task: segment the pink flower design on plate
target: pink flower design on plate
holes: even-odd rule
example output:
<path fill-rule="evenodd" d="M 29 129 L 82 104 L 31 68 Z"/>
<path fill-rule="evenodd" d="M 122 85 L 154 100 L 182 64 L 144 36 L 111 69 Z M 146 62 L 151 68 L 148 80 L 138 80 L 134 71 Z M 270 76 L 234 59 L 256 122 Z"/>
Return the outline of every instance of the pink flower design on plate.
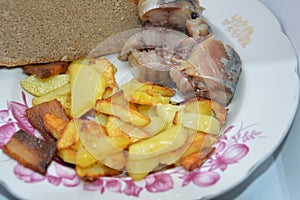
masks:
<path fill-rule="evenodd" d="M 215 155 L 216 158 L 211 160 L 211 166 L 210 170 L 213 170 L 219 168 L 223 171 L 228 167 L 228 165 L 236 163 L 248 154 L 249 150 L 249 147 L 244 144 L 234 144 L 225 149 L 223 153 L 218 153 L 218 151 Z"/>
<path fill-rule="evenodd" d="M 19 179 L 24 181 L 25 182 L 30 183 L 34 183 L 42 181 L 46 179 L 46 177 L 31 170 L 19 164 L 17 164 L 14 169 L 14 173 Z"/>
<path fill-rule="evenodd" d="M 116 180 L 112 179 L 114 180 L 107 180 L 105 187 L 107 189 L 110 191 L 120 193 L 122 192 L 122 185 L 120 181 Z"/>
<path fill-rule="evenodd" d="M 208 187 L 215 184 L 220 178 L 221 176 L 217 173 L 213 171 L 208 171 L 202 172 L 199 170 L 198 170 L 188 173 L 182 177 L 183 181 L 182 185 L 183 187 L 188 185 L 188 184 L 192 182 L 196 185 L 202 187 Z"/>
<path fill-rule="evenodd" d="M 133 196 L 138 197 L 140 193 L 143 189 L 143 188 L 138 186 L 133 180 L 125 180 L 126 186 L 124 190 L 123 189 L 123 193 L 129 196 Z"/>
<path fill-rule="evenodd" d="M 15 123 L 19 128 L 20 129 L 25 131 L 31 134 L 33 134 L 35 133 L 35 129 L 32 126 L 28 120 L 25 115 L 25 111 L 28 107 L 29 106 L 25 104 L 21 104 L 16 102 L 9 102 L 8 104 L 8 108 L 11 112 L 13 116 L 16 121 Z"/>
<path fill-rule="evenodd" d="M 2 146 L 8 142 L 12 136 L 17 130 L 17 128 L 16 128 L 14 123 L 12 122 L 5 124 L 1 126 L 0 127 L 0 149 L 2 149 Z"/>
<path fill-rule="evenodd" d="M 104 180 L 100 179 L 98 179 L 92 182 L 86 182 L 84 185 L 84 190 L 91 191 L 104 191 L 100 193 L 103 193 L 105 191 L 102 189 L 104 186 L 104 182 L 105 184 Z"/>
<path fill-rule="evenodd" d="M 172 179 L 171 175 L 164 173 L 157 173 L 159 174 L 154 174 L 147 177 L 146 176 L 145 182 L 146 180 L 146 185 L 145 187 L 148 191 L 153 193 L 158 192 L 163 192 L 168 190 L 173 189 L 174 185 L 173 179 Z"/>

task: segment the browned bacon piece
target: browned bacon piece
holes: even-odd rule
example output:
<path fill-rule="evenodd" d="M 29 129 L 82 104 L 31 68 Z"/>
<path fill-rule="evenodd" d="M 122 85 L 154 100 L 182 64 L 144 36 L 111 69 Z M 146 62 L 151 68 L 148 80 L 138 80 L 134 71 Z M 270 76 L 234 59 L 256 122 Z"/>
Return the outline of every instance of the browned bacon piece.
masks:
<path fill-rule="evenodd" d="M 33 74 L 42 79 L 46 78 L 66 72 L 68 64 L 67 62 L 54 62 L 52 63 L 40 64 L 28 65 L 24 66 L 23 69 L 24 72 L 29 74 Z"/>
<path fill-rule="evenodd" d="M 20 130 L 14 134 L 8 143 L 4 145 L 2 150 L 9 156 L 17 161 L 24 166 L 33 170 L 43 175 L 47 174 L 47 169 L 56 154 L 56 142 L 45 141 L 38 138 L 25 132 Z"/>
<path fill-rule="evenodd" d="M 36 128 L 41 134 L 44 138 L 46 140 L 51 141 L 55 141 L 54 137 L 46 130 L 44 124 L 43 119 L 46 114 L 53 114 L 57 116 L 59 118 L 69 121 L 69 119 L 63 107 L 59 101 L 55 99 L 51 101 L 40 104 L 37 105 L 30 108 L 26 109 L 26 116 L 34 128 Z"/>

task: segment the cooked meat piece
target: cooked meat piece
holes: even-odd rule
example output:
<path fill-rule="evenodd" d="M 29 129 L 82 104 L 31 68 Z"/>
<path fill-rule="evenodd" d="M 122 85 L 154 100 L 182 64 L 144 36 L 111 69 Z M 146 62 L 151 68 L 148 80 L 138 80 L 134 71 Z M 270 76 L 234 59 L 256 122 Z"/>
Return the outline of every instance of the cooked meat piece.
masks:
<path fill-rule="evenodd" d="M 174 57 L 173 55 L 172 60 L 173 62 L 177 62 L 179 63 L 183 61 L 181 60 L 185 60 L 189 58 L 191 54 L 194 47 L 200 43 L 213 36 L 211 34 L 207 34 L 209 35 L 198 37 L 193 37 L 183 38 L 183 39 L 179 41 L 178 45 L 175 46 L 174 53 Z"/>
<path fill-rule="evenodd" d="M 149 24 L 152 26 L 166 27 L 186 31 L 186 20 L 191 19 L 201 16 L 203 8 L 199 6 L 201 5 L 198 0 L 158 0 L 156 1 L 140 0 L 138 4 L 138 12 L 141 19 L 146 25 Z"/>
<path fill-rule="evenodd" d="M 52 76 L 66 72 L 68 64 L 67 62 L 52 62 L 54 63 L 41 64 L 31 65 L 27 65 L 23 67 L 23 71 L 26 73 L 33 74 L 42 79 L 51 77 Z"/>
<path fill-rule="evenodd" d="M 169 29 L 163 28 L 153 27 L 149 27 L 147 28 L 141 29 L 141 31 L 131 36 L 125 43 L 121 50 L 119 57 L 121 60 L 125 61 L 127 60 L 129 55 L 132 51 L 133 49 L 140 50 L 138 51 L 157 49 L 157 50 L 167 52 L 173 52 L 174 46 L 176 46 L 181 39 L 189 37 L 187 35 L 181 32 Z"/>
<path fill-rule="evenodd" d="M 146 51 L 141 51 L 133 50 L 131 54 L 129 55 L 128 60 L 131 70 L 131 74 L 138 79 L 149 81 L 159 84 L 171 87 L 172 86 L 174 86 L 174 82 L 172 80 L 170 76 L 170 67 L 173 63 L 170 63 L 170 58 L 166 58 L 158 53 L 158 52 L 154 50 Z"/>
<path fill-rule="evenodd" d="M 232 98 L 236 88 L 241 71 L 241 66 L 242 64 L 239 56 L 230 46 L 225 44 L 220 41 L 215 40 L 212 36 L 204 41 L 199 43 L 193 47 L 192 51 L 188 59 L 181 62 L 180 66 L 171 68 L 170 73 L 171 78 L 175 82 L 178 89 L 184 94 L 188 96 L 192 95 L 208 98 L 216 101 L 224 105 L 228 105 Z"/>
<path fill-rule="evenodd" d="M 33 170 L 43 175 L 46 175 L 48 166 L 56 155 L 56 142 L 45 141 L 38 138 L 23 131 L 17 131 L 12 137 L 8 143 L 4 145 L 2 150 L 9 156 L 17 161 L 24 166 Z"/>
<path fill-rule="evenodd" d="M 190 19 L 186 21 L 187 32 L 189 36 L 194 37 L 200 37 L 207 36 L 210 32 L 210 26 L 206 23 L 204 19 L 199 17 L 199 18 L 194 19 Z"/>
<path fill-rule="evenodd" d="M 54 137 L 46 130 L 44 124 L 43 119 L 46 114 L 53 114 L 57 116 L 59 118 L 69 121 L 69 119 L 63 107 L 59 101 L 55 99 L 51 101 L 39 104 L 30 108 L 26 109 L 26 116 L 33 127 L 37 129 L 41 134 L 45 140 L 50 141 L 55 141 Z"/>

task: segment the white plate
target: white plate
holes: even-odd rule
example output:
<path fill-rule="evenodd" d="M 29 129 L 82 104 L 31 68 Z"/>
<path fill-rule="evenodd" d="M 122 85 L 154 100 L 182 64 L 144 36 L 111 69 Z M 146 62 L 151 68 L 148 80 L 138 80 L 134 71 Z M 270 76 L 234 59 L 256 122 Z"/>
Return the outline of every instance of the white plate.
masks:
<path fill-rule="evenodd" d="M 216 146 L 218 151 L 200 168 L 190 173 L 178 168 L 152 175 L 142 181 L 134 182 L 126 178 L 103 178 L 91 185 L 79 181 L 72 170 L 68 170 L 54 162 L 49 169 L 49 173 L 45 178 L 23 168 L 0 151 L 0 180 L 13 194 L 24 199 L 61 199 L 65 198 L 74 199 L 134 199 L 138 197 L 144 199 L 208 199 L 219 195 L 236 186 L 251 174 L 255 168 L 272 154 L 285 137 L 294 117 L 299 97 L 299 80 L 297 74 L 297 60 L 293 49 L 287 37 L 282 33 L 280 25 L 273 15 L 257 0 L 246 0 L 242 1 L 234 0 L 203 0 L 202 5 L 206 8 L 204 15 L 211 25 L 218 38 L 231 44 L 241 56 L 243 63 L 243 70 L 236 94 L 230 106 L 230 110 L 224 136 L 220 140 Z M 0 72 L 0 89 L 1 93 L 0 108 L 0 145 L 5 139 L 5 135 L 19 126 L 18 121 L 25 121 L 11 114 L 13 109 L 21 110 L 25 108 L 20 104 L 25 104 L 19 82 L 24 76 L 20 69 L 9 69 L 2 68 Z M 31 98 L 27 95 L 27 102 Z M 10 101 L 19 102 L 19 105 Z M 9 104 L 11 109 L 7 112 Z M 113 55 L 109 57 L 113 59 Z"/>

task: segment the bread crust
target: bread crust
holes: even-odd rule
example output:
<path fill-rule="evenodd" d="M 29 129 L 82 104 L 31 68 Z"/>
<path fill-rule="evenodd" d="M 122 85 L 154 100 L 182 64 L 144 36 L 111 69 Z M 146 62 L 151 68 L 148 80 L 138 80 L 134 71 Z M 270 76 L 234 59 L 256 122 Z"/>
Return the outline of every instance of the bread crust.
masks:
<path fill-rule="evenodd" d="M 86 56 L 105 39 L 111 36 L 123 31 L 141 27 L 142 25 L 137 13 L 137 6 L 133 0 L 120 0 L 70 1 L 58 0 L 50 2 L 46 0 L 32 1 L 27 0 L 17 1 L 3 0 L 0 7 L 1 18 L 0 22 L 1 26 L 0 33 L 0 66 L 5 66 L 10 67 L 30 64 L 45 63 L 60 61 L 71 61 Z M 107 49 L 99 54 L 115 53 L 121 49 L 121 43 L 117 43 L 113 46 L 107 47 Z"/>

